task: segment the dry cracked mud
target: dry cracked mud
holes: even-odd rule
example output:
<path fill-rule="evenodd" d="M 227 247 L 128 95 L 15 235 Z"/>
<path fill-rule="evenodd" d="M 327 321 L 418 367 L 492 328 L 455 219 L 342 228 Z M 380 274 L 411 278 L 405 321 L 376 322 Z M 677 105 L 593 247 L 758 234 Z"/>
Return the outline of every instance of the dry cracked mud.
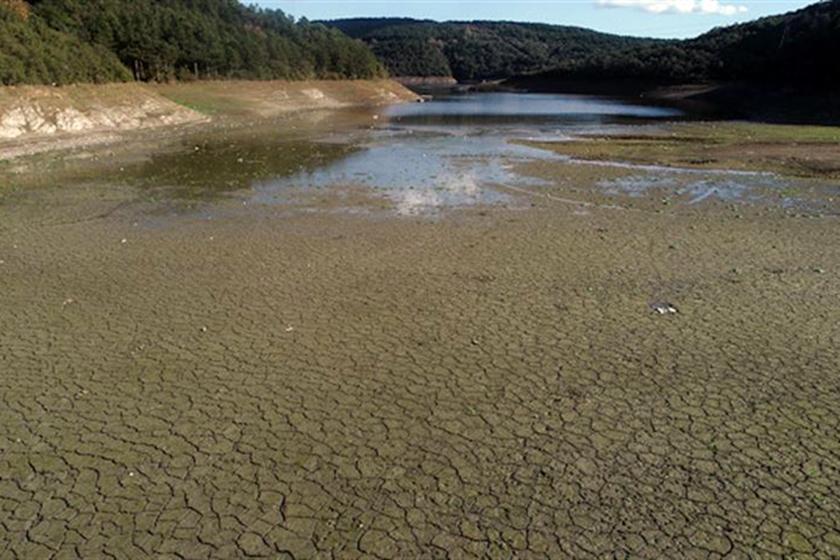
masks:
<path fill-rule="evenodd" d="M 527 204 L 455 210 L 433 219 L 333 212 L 288 212 L 276 206 L 241 207 L 240 201 L 213 202 L 213 210 L 168 216 L 133 200 L 131 192 L 87 185 L 10 194 L 0 210 L 0 558 L 825 558 L 840 557 L 840 227 L 831 215 L 804 217 L 745 206 L 736 214 L 724 205 L 622 209 L 567 204 L 547 186 Z M 649 305 L 669 301 L 680 313 L 657 315 Z"/>

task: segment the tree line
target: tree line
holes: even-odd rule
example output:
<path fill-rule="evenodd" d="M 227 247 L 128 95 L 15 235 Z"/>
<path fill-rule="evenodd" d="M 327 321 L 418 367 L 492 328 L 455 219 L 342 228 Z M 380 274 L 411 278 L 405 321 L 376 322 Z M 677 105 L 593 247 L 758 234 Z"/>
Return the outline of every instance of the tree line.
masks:
<path fill-rule="evenodd" d="M 497 80 L 524 73 L 538 72 L 555 67 L 562 61 L 654 44 L 655 40 L 618 36 L 575 27 L 540 24 L 477 21 L 443 23 L 402 18 L 357 18 L 324 22 L 366 42 L 393 76 L 453 77 L 460 81 Z"/>
<path fill-rule="evenodd" d="M 30 0 L 0 0 L 0 84 L 99 82 L 136 80 L 152 81 L 211 79 L 344 79 L 381 77 L 385 74 L 384 68 L 364 43 L 350 38 L 338 30 L 304 20 L 296 21 L 281 11 L 247 7 L 234 0 Z"/>
<path fill-rule="evenodd" d="M 561 62 L 553 70 L 528 76 L 520 76 L 512 82 L 535 84 L 544 83 L 559 85 L 565 82 L 629 81 L 662 84 L 720 82 L 733 82 L 826 89 L 840 88 L 840 0 L 829 0 L 786 14 L 764 18 L 747 23 L 715 29 L 694 39 L 656 43 L 605 53 L 593 53 Z"/>
<path fill-rule="evenodd" d="M 826 0 L 791 13 L 761 19 L 748 23 L 719 28 L 695 38 L 686 40 L 661 40 L 616 36 L 573 27 L 503 22 L 439 22 L 398 18 L 361 18 L 330 21 L 326 23 L 365 41 L 394 76 L 444 76 L 466 81 L 510 79 L 515 83 L 532 85 L 569 82 L 597 84 L 601 82 L 630 81 L 662 84 L 731 81 L 777 83 L 823 87 L 840 85 L 840 0 Z"/>

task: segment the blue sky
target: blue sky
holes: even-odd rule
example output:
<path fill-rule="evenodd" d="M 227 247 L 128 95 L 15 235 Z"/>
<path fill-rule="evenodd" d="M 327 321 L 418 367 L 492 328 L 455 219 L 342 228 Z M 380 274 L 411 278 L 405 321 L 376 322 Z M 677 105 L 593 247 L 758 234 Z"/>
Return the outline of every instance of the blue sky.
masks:
<path fill-rule="evenodd" d="M 697 35 L 714 27 L 736 23 L 800 8 L 814 2 L 789 0 L 489 0 L 249 0 L 265 7 L 278 8 L 296 17 L 306 17 L 310 19 L 329 19 L 345 17 L 400 16 L 441 20 L 487 19 L 492 20 L 537 21 L 586 27 L 608 32 L 651 37 L 688 37 Z"/>

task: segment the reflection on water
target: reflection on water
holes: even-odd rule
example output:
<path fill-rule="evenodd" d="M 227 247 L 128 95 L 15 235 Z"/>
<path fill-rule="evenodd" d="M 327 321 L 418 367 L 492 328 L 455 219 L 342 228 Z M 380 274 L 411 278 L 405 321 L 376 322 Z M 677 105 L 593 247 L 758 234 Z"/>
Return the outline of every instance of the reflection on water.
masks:
<path fill-rule="evenodd" d="M 545 151 L 512 143 L 513 139 L 554 140 L 568 138 L 570 133 L 600 125 L 619 122 L 623 118 L 657 119 L 678 116 L 680 112 L 670 109 L 640 106 L 588 96 L 533 94 L 486 93 L 443 97 L 427 103 L 398 105 L 387 108 L 384 121 L 367 135 L 357 152 L 318 168 L 255 182 L 258 201 L 286 201 L 285 194 L 292 188 L 362 187 L 374 189 L 393 201 L 398 213 L 405 214 L 423 213 L 446 207 L 507 202 L 508 196 L 496 187 L 500 185 L 534 185 L 537 180 L 519 176 L 510 170 L 511 164 L 520 161 L 558 157 Z"/>
<path fill-rule="evenodd" d="M 485 93 L 447 96 L 427 103 L 389 106 L 381 116 L 366 115 L 363 126 L 339 134 L 292 138 L 283 132 L 281 123 L 268 132 L 199 136 L 185 141 L 181 150 L 166 150 L 132 172 L 136 185 L 175 199 L 205 199 L 234 193 L 261 203 L 290 203 L 303 191 L 361 188 L 387 200 L 400 215 L 429 214 L 444 208 L 481 204 L 509 204 L 516 188 L 545 186 L 544 180 L 526 177 L 511 170 L 518 163 L 550 160 L 575 165 L 575 161 L 548 151 L 522 145 L 518 140 L 567 140 L 577 135 L 625 130 L 628 122 L 646 125 L 683 116 L 678 110 L 581 95 Z M 641 196 L 649 193 L 674 195 L 684 204 L 698 204 L 710 198 L 730 201 L 755 199 L 755 189 L 778 188 L 782 183 L 770 175 L 744 172 L 677 169 L 610 162 L 586 163 L 630 170 L 629 176 L 595 182 L 593 187 L 608 195 Z"/>
<path fill-rule="evenodd" d="M 284 193 L 290 188 L 362 187 L 374 189 L 392 200 L 400 213 L 411 214 L 436 208 L 480 203 L 489 204 L 505 201 L 507 196 L 492 187 L 496 184 L 534 183 L 511 173 L 509 163 L 513 160 L 553 157 L 545 151 L 509 143 L 504 136 L 492 134 L 414 133 L 409 129 L 396 133 L 392 128 L 372 132 L 369 141 L 357 152 L 323 166 L 288 176 L 257 182 L 255 186 L 258 201 L 284 200 Z"/>
<path fill-rule="evenodd" d="M 651 106 L 645 106 L 593 96 L 555 94 L 493 93 L 446 96 L 425 104 L 412 104 L 392 106 L 387 113 L 393 122 L 416 125 L 435 125 L 458 126 L 525 123 L 543 125 L 575 125 L 619 123 L 634 119 L 661 119 L 682 116 L 682 112 L 675 109 Z"/>
<path fill-rule="evenodd" d="M 645 166 L 649 173 L 598 181 L 595 185 L 606 194 L 639 197 L 651 194 L 674 195 L 685 200 L 686 204 L 693 205 L 708 199 L 714 199 L 730 202 L 742 200 L 758 201 L 758 195 L 750 191 L 754 189 L 778 189 L 782 184 L 778 179 L 768 174 L 756 173 L 713 171 Z"/>

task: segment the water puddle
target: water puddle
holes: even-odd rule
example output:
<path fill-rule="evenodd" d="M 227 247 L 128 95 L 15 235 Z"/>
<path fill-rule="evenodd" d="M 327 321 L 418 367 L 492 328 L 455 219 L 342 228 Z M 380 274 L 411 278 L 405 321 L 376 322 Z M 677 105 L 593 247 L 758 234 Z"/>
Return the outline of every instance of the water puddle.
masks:
<path fill-rule="evenodd" d="M 773 177 L 761 174 L 740 174 L 729 177 L 722 177 L 720 172 L 707 173 L 696 170 L 675 169 L 664 172 L 660 169 L 657 173 L 630 176 L 598 181 L 595 185 L 607 195 L 623 195 L 635 198 L 652 195 L 673 195 L 679 197 L 688 205 L 694 205 L 709 199 L 715 199 L 725 202 L 748 201 L 758 202 L 761 198 L 755 191 L 778 188 L 781 183 Z M 698 174 L 704 178 L 697 180 Z"/>
<path fill-rule="evenodd" d="M 503 136 L 483 133 L 476 135 L 460 133 L 428 132 L 414 133 L 409 130 L 386 129 L 371 132 L 371 138 L 354 153 L 323 166 L 254 183 L 255 200 L 265 203 L 287 202 L 289 193 L 300 189 L 367 188 L 391 201 L 398 213 L 411 215 L 443 208 L 479 204 L 496 204 L 509 202 L 509 195 L 494 188 L 493 184 L 540 184 L 538 180 L 521 177 L 511 171 L 510 161 L 553 157 L 545 151 L 509 143 Z"/>
<path fill-rule="evenodd" d="M 553 159 L 558 157 L 546 151 L 510 142 L 517 139 L 561 140 L 578 131 L 601 125 L 610 125 L 626 119 L 650 119 L 675 117 L 680 113 L 672 109 L 631 105 L 621 102 L 587 96 L 495 93 L 443 97 L 429 103 L 397 105 L 387 109 L 378 125 L 361 136 L 355 135 L 357 151 L 322 166 L 253 181 L 254 200 L 263 203 L 287 203 L 301 190 L 365 188 L 390 201 L 398 214 L 411 215 L 438 211 L 442 209 L 480 204 L 510 204 L 510 193 L 497 189 L 496 185 L 535 186 L 544 184 L 542 180 L 521 176 L 512 171 L 513 163 L 538 159 Z"/>

